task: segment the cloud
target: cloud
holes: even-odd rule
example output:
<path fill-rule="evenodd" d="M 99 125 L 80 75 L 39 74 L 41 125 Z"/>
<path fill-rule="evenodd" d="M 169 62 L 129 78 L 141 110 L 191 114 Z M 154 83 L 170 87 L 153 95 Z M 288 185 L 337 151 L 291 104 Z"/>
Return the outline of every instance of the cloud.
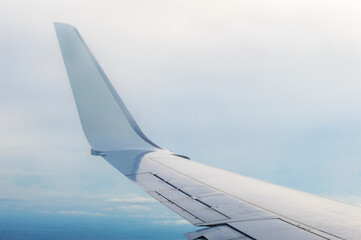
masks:
<path fill-rule="evenodd" d="M 39 213 L 44 214 L 51 214 L 52 212 L 44 210 L 40 210 L 42 211 L 39 211 Z"/>
<path fill-rule="evenodd" d="M 156 220 L 158 221 L 153 221 L 153 224 L 166 225 L 182 225 L 191 224 L 188 221 L 184 220 Z"/>
<path fill-rule="evenodd" d="M 124 211 L 130 212 L 143 211 L 151 211 L 153 210 L 149 207 L 137 205 L 131 205 L 129 206 L 124 206 L 118 207 L 119 210 Z"/>
<path fill-rule="evenodd" d="M 106 216 L 108 215 L 100 212 L 95 212 L 79 211 L 58 211 L 58 214 L 63 215 L 77 215 L 94 216 Z"/>
<path fill-rule="evenodd" d="M 151 203 L 156 202 L 156 200 L 152 198 L 138 197 L 134 197 L 130 198 L 111 198 L 106 200 L 106 202 L 119 203 Z"/>
<path fill-rule="evenodd" d="M 18 203 L 29 202 L 32 200 L 20 198 L 9 198 L 3 197 L 5 198 L 0 198 L 0 203 Z"/>
<path fill-rule="evenodd" d="M 0 16 L 2 64 L 0 87 L 0 183 L 1 195 L 0 204 L 8 203 L 10 209 L 17 201 L 19 206 L 47 206 L 58 207 L 52 211 L 98 205 L 102 208 L 156 202 L 151 198 L 131 196 L 108 195 L 100 198 L 101 194 L 119 192 L 124 195 L 137 187 L 100 158 L 90 157 L 88 151 L 89 145 L 83 135 L 52 24 L 54 16 L 76 25 L 132 114 L 146 134 L 160 146 L 191 156 L 195 160 L 239 173 L 312 192 L 344 195 L 353 194 L 361 196 L 360 169 L 361 115 L 359 109 L 361 101 L 359 77 L 361 70 L 358 66 L 361 53 L 359 45 L 361 35 L 357 30 L 361 23 L 360 2 L 350 1 L 341 5 L 335 0 L 327 1 L 327 8 L 322 8 L 322 14 L 309 6 L 322 5 L 325 1 L 281 1 L 275 6 L 255 1 L 230 1 L 225 4 L 218 1 L 181 2 L 171 0 L 162 8 L 144 2 L 140 10 L 139 5 L 123 1 L 106 4 L 91 1 L 85 13 L 81 1 L 9 1 L 0 8 Z M 27 205 L 11 197 L 23 197 L 32 200 Z M 360 199 L 347 199 L 348 203 L 361 203 Z M 37 9 L 49 9 L 38 14 L 32 14 Z M 45 183 L 52 184 L 47 189 L 40 187 Z M 162 206 L 158 212 L 171 211 Z M 94 14 L 102 18 L 91 18 Z"/>
<path fill-rule="evenodd" d="M 164 219 L 177 218 L 179 217 L 175 215 L 165 214 L 158 215 L 150 214 L 152 215 L 140 214 L 128 214 L 127 216 L 131 218 L 139 218 L 146 219 L 144 218 L 160 219 Z M 159 213 L 158 211 L 157 213 Z M 161 211 L 160 213 L 162 213 Z"/>

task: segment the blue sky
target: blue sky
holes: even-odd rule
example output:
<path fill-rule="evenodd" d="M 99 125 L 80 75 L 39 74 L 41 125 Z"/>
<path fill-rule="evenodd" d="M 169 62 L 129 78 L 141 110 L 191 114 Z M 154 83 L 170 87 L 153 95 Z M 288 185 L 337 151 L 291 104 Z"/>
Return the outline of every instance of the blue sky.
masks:
<path fill-rule="evenodd" d="M 249 176 L 324 196 L 357 204 L 361 203 L 361 80 L 361 4 L 357 1 L 253 1 L 67 1 L 15 1 L 0 2 L 0 236 L 19 238 L 15 233 L 41 237 L 38 229 L 50 229 L 43 237 L 56 236 L 61 238 L 72 232 L 71 238 L 75 239 L 93 229 L 93 235 L 111 239 L 118 236 L 128 239 L 180 236 L 194 228 L 161 205 L 155 202 L 99 157 L 90 156 L 88 143 L 83 135 L 53 27 L 52 22 L 57 21 L 73 24 L 77 27 L 145 134 L 156 143 L 174 152 L 186 155 L 197 161 Z M 107 231 L 110 236 L 96 235 Z M 54 232 L 54 225 L 61 226 Z"/>

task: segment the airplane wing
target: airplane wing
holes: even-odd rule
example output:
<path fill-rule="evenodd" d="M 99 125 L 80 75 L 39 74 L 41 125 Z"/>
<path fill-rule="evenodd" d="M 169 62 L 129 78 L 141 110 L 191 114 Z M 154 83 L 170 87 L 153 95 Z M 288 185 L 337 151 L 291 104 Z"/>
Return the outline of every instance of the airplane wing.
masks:
<path fill-rule="evenodd" d="M 145 191 L 160 202 L 191 223 L 202 228 L 197 231 L 184 234 L 189 239 L 206 239 L 213 240 L 229 239 L 286 240 L 291 239 L 298 240 L 351 239 L 356 240 L 361 238 L 361 207 L 327 199 L 218 169 L 193 161 L 184 156 L 173 153 L 158 146 L 145 136 L 118 95 L 105 74 L 76 29 L 68 24 L 54 23 L 59 43 L 84 133 L 92 148 L 91 153 L 102 157 Z"/>

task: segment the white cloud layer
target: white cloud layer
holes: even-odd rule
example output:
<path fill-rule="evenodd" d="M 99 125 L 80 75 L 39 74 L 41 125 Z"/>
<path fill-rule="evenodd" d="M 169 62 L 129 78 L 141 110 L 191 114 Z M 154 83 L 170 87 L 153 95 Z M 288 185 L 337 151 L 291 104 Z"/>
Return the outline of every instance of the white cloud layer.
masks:
<path fill-rule="evenodd" d="M 147 198 L 139 196 L 138 197 L 124 198 L 111 198 L 106 200 L 107 202 L 116 203 L 152 203 L 156 202 L 156 200 L 152 198 Z"/>
<path fill-rule="evenodd" d="M 63 215 L 77 215 L 94 216 L 106 216 L 108 215 L 100 212 L 95 212 L 79 211 L 58 211 L 58 214 Z"/>
<path fill-rule="evenodd" d="M 98 1 L 63 0 L 47 1 L 2 1 L 0 9 L 0 170 L 0 197 L 11 199 L 25 199 L 35 200 L 25 206 L 48 204 L 55 208 L 59 204 L 96 206 L 100 209 L 114 203 L 127 204 L 148 203 L 155 202 L 101 158 L 89 155 L 89 145 L 83 135 L 52 23 L 56 21 L 71 23 L 77 27 L 136 120 L 149 138 L 159 145 L 198 161 L 239 173 L 310 192 L 333 196 L 361 196 L 361 109 L 361 67 L 361 1 L 322 0 L 240 1 L 185 0 L 153 1 L 144 0 L 126 1 L 120 0 Z M 117 196 L 134 191 L 139 197 L 117 198 Z"/>
<path fill-rule="evenodd" d="M 152 211 L 152 208 L 146 206 L 136 205 L 131 205 L 127 206 L 121 206 L 116 209 L 118 209 L 122 211 L 131 212 L 139 212 L 148 211 Z"/>
<path fill-rule="evenodd" d="M 156 220 L 158 221 L 153 221 L 154 224 L 165 225 L 182 225 L 191 224 L 188 221 L 184 220 Z"/>

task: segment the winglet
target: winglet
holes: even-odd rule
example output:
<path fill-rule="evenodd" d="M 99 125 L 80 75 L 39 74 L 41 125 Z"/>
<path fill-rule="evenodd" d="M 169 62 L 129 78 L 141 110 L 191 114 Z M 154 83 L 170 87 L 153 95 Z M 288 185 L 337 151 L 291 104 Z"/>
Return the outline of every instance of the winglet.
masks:
<path fill-rule="evenodd" d="M 104 72 L 87 46 L 76 28 L 68 24 L 56 22 L 54 24 L 62 54 L 76 104 L 83 130 L 91 147 L 97 151 L 109 151 L 139 149 L 150 150 L 162 149 L 146 137 L 127 109 L 125 105 L 117 93 Z"/>

